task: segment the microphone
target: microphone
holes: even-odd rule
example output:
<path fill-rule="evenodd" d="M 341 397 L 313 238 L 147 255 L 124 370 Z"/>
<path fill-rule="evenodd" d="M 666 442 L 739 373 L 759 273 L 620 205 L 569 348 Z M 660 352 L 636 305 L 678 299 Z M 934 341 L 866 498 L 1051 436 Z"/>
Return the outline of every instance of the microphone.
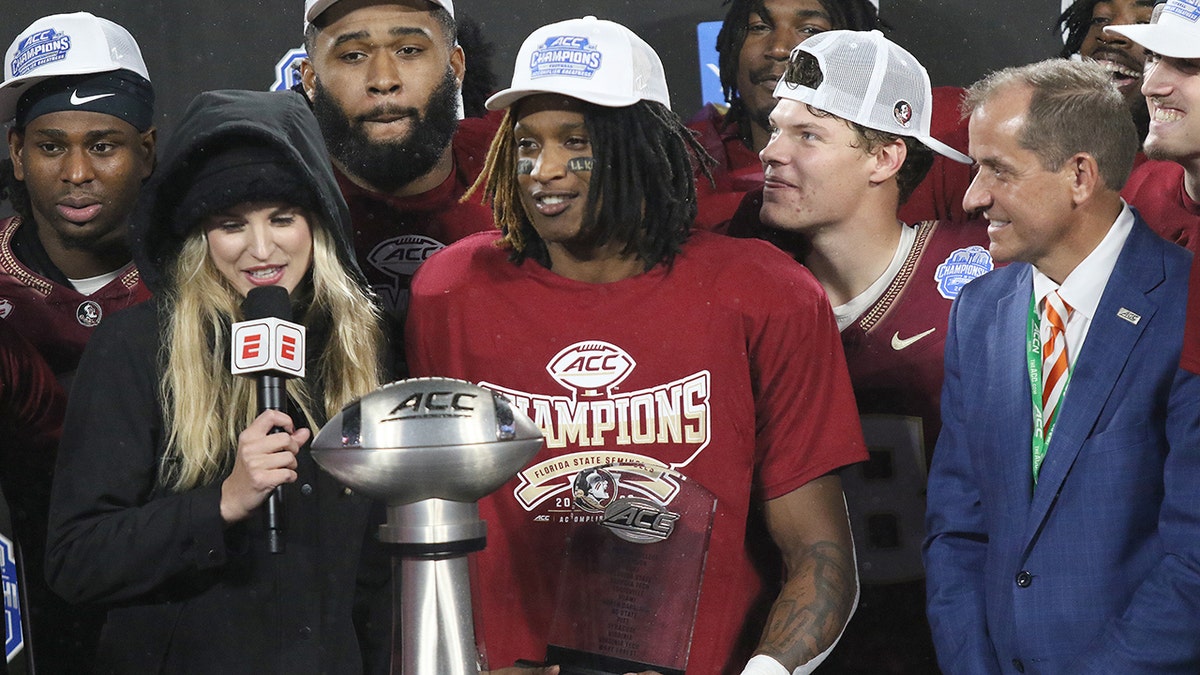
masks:
<path fill-rule="evenodd" d="M 263 286 L 251 289 L 241 305 L 245 320 L 232 325 L 231 372 L 236 375 L 249 375 L 257 377 L 257 398 L 259 415 L 266 410 L 286 410 L 285 379 L 292 377 L 303 377 L 305 373 L 305 327 L 291 322 L 292 316 L 290 299 L 287 290 L 280 286 Z M 265 514 L 268 548 L 271 553 L 282 553 L 285 549 L 283 537 L 283 490 L 280 484 L 272 490 L 265 503 Z M 282 431 L 278 426 L 271 433 Z"/>

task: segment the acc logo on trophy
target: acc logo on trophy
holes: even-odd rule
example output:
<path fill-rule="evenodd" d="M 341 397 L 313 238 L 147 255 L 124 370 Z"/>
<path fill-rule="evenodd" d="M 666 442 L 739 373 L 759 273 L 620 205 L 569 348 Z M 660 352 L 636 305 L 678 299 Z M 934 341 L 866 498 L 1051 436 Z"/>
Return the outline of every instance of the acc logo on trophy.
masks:
<path fill-rule="evenodd" d="M 414 391 L 391 410 L 383 422 L 400 419 L 425 418 L 470 417 L 476 409 L 477 394 L 472 391 Z"/>
<path fill-rule="evenodd" d="M 674 531 L 675 522 L 680 518 L 679 514 L 670 512 L 666 508 L 651 500 L 638 497 L 629 497 L 616 500 L 604 510 L 603 525 L 621 539 L 634 543 L 645 544 L 665 541 Z"/>

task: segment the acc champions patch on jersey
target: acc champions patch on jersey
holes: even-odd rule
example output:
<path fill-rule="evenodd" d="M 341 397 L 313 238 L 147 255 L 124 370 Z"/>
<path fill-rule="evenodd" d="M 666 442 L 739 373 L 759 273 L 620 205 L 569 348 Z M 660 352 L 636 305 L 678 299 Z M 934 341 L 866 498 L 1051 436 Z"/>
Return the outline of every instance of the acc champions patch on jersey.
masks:
<path fill-rule="evenodd" d="M 968 282 L 994 269 L 994 263 L 988 251 L 980 246 L 976 245 L 953 251 L 947 259 L 937 267 L 934 277 L 940 294 L 946 299 L 953 300 Z"/>

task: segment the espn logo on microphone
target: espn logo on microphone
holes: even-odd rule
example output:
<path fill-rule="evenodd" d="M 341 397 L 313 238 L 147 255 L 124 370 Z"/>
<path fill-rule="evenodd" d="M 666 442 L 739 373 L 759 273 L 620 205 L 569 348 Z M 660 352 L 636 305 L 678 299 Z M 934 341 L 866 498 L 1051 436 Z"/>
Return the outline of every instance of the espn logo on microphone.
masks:
<path fill-rule="evenodd" d="M 289 377 L 303 377 L 305 373 L 305 327 L 276 318 L 265 318 L 235 323 L 232 327 L 232 341 L 231 370 L 233 374 L 241 374 L 274 371 Z"/>

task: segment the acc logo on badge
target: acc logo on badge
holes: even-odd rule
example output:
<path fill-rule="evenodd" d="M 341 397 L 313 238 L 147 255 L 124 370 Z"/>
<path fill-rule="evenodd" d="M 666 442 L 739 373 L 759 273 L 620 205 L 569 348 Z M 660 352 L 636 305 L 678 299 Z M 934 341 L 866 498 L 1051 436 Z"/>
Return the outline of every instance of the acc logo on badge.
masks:
<path fill-rule="evenodd" d="M 990 271 L 994 268 L 994 263 L 988 251 L 981 246 L 975 245 L 967 248 L 957 249 L 941 264 L 937 267 L 934 276 L 939 293 L 946 299 L 953 300 L 969 281 Z"/>

